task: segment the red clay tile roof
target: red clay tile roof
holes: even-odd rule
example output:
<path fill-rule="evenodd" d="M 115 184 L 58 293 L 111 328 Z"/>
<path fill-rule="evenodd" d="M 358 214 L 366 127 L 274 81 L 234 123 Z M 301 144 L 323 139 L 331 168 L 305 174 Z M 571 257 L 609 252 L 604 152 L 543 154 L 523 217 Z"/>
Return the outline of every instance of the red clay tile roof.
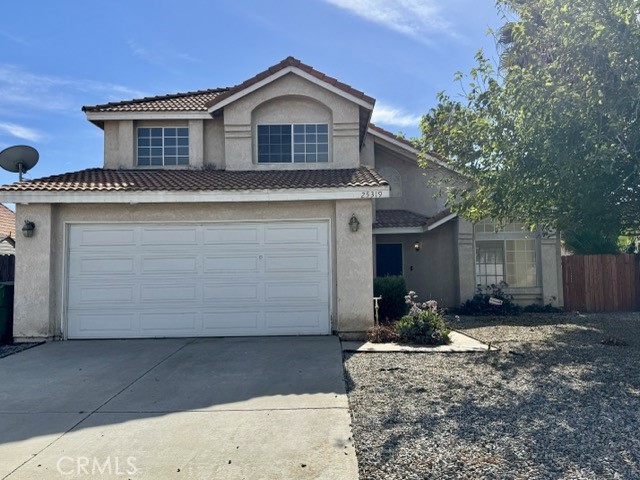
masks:
<path fill-rule="evenodd" d="M 452 213 L 448 208 L 431 217 L 429 217 L 406 210 L 380 210 L 376 211 L 376 217 L 373 226 L 374 229 L 389 228 L 416 228 L 427 227 L 441 220 Z"/>
<path fill-rule="evenodd" d="M 203 90 L 155 96 L 91 106 L 86 106 L 82 107 L 82 111 L 87 112 L 140 112 L 179 111 L 207 111 L 207 104 L 228 90 L 228 87 Z"/>
<path fill-rule="evenodd" d="M 375 103 L 375 99 L 356 89 L 336 79 L 316 70 L 312 67 L 291 56 L 289 56 L 277 64 L 270 67 L 264 71 L 259 73 L 253 77 L 229 89 L 209 102 L 207 106 L 211 107 L 225 99 L 251 86 L 288 67 L 295 67 L 347 93 L 373 105 Z"/>
<path fill-rule="evenodd" d="M 0 191 L 59 191 L 70 192 L 77 191 L 88 192 L 101 191 L 130 192 L 153 191 L 217 191 L 287 189 L 370 187 L 385 186 L 389 184 L 374 169 L 367 167 L 361 167 L 357 169 L 282 170 L 257 171 L 183 170 L 123 170 L 95 168 L 0 186 Z"/>
<path fill-rule="evenodd" d="M 273 66 L 251 78 L 235 86 L 163 95 L 108 103 L 99 105 L 82 107 L 83 112 L 152 112 L 175 111 L 199 111 L 206 112 L 210 106 L 214 105 L 234 94 L 270 76 L 287 67 L 293 66 L 341 90 L 374 105 L 375 99 L 354 88 L 320 72 L 290 56 Z"/>
<path fill-rule="evenodd" d="M 15 238 L 16 226 L 16 220 L 15 213 L 4 205 L 0 203 L 0 238 L 3 238 L 7 236 L 12 236 L 10 237 Z"/>

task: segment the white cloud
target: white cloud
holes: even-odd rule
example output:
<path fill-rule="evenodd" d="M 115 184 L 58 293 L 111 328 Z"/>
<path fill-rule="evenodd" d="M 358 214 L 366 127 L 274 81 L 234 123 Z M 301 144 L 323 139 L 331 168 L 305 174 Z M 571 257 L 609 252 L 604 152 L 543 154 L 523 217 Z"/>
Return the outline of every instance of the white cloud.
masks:
<path fill-rule="evenodd" d="M 32 73 L 14 65 L 0 64 L 0 105 L 9 105 L 55 111 L 70 111 L 77 112 L 81 103 L 77 98 L 79 93 L 97 93 L 106 101 L 119 100 L 123 97 L 139 97 L 144 96 L 143 92 L 122 85 L 85 79 L 59 77 L 51 75 Z"/>
<path fill-rule="evenodd" d="M 429 40 L 427 36 L 434 33 L 445 33 L 454 37 L 450 23 L 444 17 L 441 5 L 437 0 L 323 0 L 326 2 L 349 11 L 356 15 L 406 35 L 425 41 Z"/>
<path fill-rule="evenodd" d="M 372 122 L 378 124 L 405 127 L 417 127 L 421 118 L 420 115 L 413 114 L 406 111 L 404 109 L 379 102 L 377 102 L 372 115 Z"/>
<path fill-rule="evenodd" d="M 17 124 L 8 122 L 0 122 L 0 131 L 4 131 L 10 135 L 15 137 L 33 142 L 37 142 L 43 138 L 43 135 L 38 131 L 32 128 Z"/>
<path fill-rule="evenodd" d="M 132 53 L 139 58 L 151 64 L 170 70 L 175 69 L 175 61 L 184 61 L 192 63 L 203 63 L 200 59 L 194 57 L 187 53 L 177 51 L 170 46 L 164 45 L 160 47 L 156 46 L 152 48 L 147 47 L 134 40 L 127 41 L 127 43 Z"/>

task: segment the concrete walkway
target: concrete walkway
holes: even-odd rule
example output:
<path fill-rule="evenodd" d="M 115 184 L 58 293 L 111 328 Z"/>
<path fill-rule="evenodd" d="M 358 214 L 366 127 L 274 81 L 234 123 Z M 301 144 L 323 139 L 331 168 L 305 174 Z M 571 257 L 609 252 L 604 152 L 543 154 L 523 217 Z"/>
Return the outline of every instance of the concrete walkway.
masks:
<path fill-rule="evenodd" d="M 379 353 L 386 352 L 406 352 L 439 353 L 456 353 L 479 352 L 485 352 L 491 349 L 496 349 L 473 338 L 456 331 L 450 331 L 451 344 L 447 345 L 432 346 L 399 344 L 395 343 L 378 343 L 351 341 L 346 341 L 342 342 L 342 347 L 343 351 L 365 352 Z"/>
<path fill-rule="evenodd" d="M 18 479 L 95 478 L 284 479 L 358 479 L 357 464 L 350 429 L 350 417 L 344 384 L 339 340 L 334 337 L 281 337 L 273 338 L 189 339 L 53 342 L 0 360 L 0 478 Z"/>

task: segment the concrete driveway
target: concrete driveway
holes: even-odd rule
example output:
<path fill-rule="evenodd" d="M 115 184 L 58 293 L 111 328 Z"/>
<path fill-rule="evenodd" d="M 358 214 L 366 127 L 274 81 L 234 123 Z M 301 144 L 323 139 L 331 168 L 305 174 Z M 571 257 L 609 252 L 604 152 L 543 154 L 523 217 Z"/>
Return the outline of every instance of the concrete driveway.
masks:
<path fill-rule="evenodd" d="M 345 394 L 339 341 L 334 337 L 274 337 L 260 338 L 127 340 L 58 342 L 40 346 L 0 360 L 0 478 L 21 479 L 83 478 L 324 479 L 357 480 L 357 463 L 351 435 L 348 402 Z"/>

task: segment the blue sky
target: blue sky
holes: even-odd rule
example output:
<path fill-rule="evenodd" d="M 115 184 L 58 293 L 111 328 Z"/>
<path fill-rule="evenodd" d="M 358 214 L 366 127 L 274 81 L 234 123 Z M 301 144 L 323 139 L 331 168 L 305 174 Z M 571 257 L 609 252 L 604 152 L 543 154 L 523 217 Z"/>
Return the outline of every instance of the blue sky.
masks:
<path fill-rule="evenodd" d="M 111 0 L 103 3 L 84 0 L 3 2 L 0 30 L 0 150 L 15 144 L 30 144 L 40 151 L 40 163 L 24 178 L 33 178 L 102 165 L 102 130 L 88 122 L 81 110 L 81 106 L 158 94 L 234 85 L 290 55 L 378 99 L 374 121 L 387 129 L 413 136 L 418 134 L 418 117 L 435 105 L 435 94 L 442 89 L 455 96 L 461 89 L 452 79 L 456 71 L 469 71 L 477 48 L 494 53 L 494 41 L 485 31 L 501 23 L 492 0 L 270 0 Z M 0 184 L 16 181 L 16 175 L 0 170 Z"/>

